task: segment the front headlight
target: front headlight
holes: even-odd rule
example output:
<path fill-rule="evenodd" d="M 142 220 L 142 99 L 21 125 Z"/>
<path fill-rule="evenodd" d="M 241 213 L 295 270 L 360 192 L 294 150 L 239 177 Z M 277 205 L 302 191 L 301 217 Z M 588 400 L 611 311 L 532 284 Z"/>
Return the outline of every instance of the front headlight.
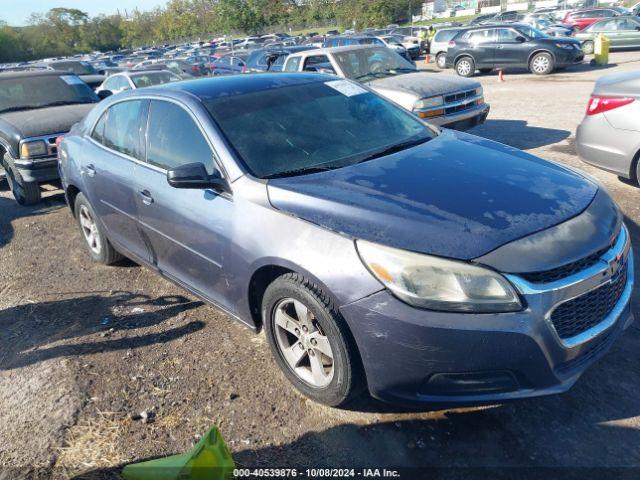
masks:
<path fill-rule="evenodd" d="M 564 49 L 571 50 L 574 48 L 573 45 L 574 44 L 556 43 L 556 47 Z"/>
<path fill-rule="evenodd" d="M 522 305 L 516 292 L 509 282 L 502 276 L 494 271 L 465 262 L 449 260 L 424 254 L 420 254 L 359 240 L 356 243 L 361 260 L 374 276 L 398 298 L 414 306 L 440 311 L 473 312 L 485 313 L 494 312 L 511 312 L 521 310 Z"/>
<path fill-rule="evenodd" d="M 415 102 L 414 109 L 426 109 L 436 107 L 443 105 L 443 96 L 435 96 L 432 97 L 421 99 Z"/>
<path fill-rule="evenodd" d="M 27 158 L 41 156 L 47 154 L 47 146 L 45 142 L 41 140 L 37 140 L 33 141 L 28 141 L 21 144 L 20 149 L 20 154 L 21 158 Z"/>
<path fill-rule="evenodd" d="M 478 87 L 480 88 L 477 88 L 475 92 L 476 96 L 483 96 L 483 87 Z"/>

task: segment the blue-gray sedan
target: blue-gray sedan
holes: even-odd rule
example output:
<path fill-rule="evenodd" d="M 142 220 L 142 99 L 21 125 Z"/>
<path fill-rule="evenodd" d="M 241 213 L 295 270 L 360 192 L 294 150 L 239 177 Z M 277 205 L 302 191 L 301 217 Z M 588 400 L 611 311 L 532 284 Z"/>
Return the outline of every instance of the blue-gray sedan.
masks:
<path fill-rule="evenodd" d="M 115 95 L 99 104 L 60 144 L 60 167 L 66 195 L 93 260 L 112 264 L 124 255 L 152 269 L 256 330 L 264 329 L 276 361 L 290 381 L 309 398 L 330 405 L 341 405 L 366 388 L 377 398 L 408 405 L 479 404 L 566 391 L 589 365 L 604 354 L 632 319 L 628 303 L 632 286 L 633 261 L 629 238 L 618 209 L 602 186 L 578 173 L 514 149 L 467 134 L 434 128 L 355 82 L 317 74 L 260 74 L 177 83 Z"/>

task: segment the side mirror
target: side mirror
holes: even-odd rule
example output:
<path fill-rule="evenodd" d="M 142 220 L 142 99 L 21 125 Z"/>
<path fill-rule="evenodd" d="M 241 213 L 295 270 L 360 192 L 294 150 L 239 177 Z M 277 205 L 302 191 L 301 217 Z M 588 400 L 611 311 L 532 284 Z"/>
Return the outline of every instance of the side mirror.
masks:
<path fill-rule="evenodd" d="M 218 192 L 230 191 L 227 183 L 217 172 L 213 175 L 209 175 L 204 165 L 199 162 L 195 162 L 172 168 L 167 171 L 167 180 L 170 185 L 175 188 L 188 189 L 205 189 L 210 188 Z"/>
<path fill-rule="evenodd" d="M 522 43 L 526 42 L 526 38 L 522 36 L 519 36 L 515 38 L 516 42 L 521 43 Z"/>
<path fill-rule="evenodd" d="M 113 95 L 113 92 L 109 90 L 102 90 L 97 93 L 97 94 L 100 99 L 103 100 Z"/>
<path fill-rule="evenodd" d="M 640 31 L 640 26 L 636 26 L 635 29 L 636 31 Z"/>

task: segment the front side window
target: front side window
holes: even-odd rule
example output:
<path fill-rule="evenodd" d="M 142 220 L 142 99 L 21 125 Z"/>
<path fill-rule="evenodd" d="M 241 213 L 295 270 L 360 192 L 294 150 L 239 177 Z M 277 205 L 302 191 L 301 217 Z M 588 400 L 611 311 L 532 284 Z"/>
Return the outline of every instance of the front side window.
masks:
<path fill-rule="evenodd" d="M 317 71 L 321 67 L 325 67 L 330 66 L 330 61 L 326 55 L 313 55 L 315 56 L 310 56 L 306 58 L 304 66 L 304 71 Z"/>
<path fill-rule="evenodd" d="M 269 178 L 288 175 L 303 171 L 337 168 L 368 160 L 393 146 L 419 143 L 433 138 L 436 134 L 411 114 L 348 80 L 341 79 L 324 82 L 315 82 L 244 94 L 205 99 L 203 103 L 250 172 L 256 177 Z M 175 121 L 171 126 L 171 134 L 175 135 Z"/>
<path fill-rule="evenodd" d="M 521 34 L 511 29 L 497 29 L 497 39 L 498 43 L 517 43 L 516 38 Z"/>
<path fill-rule="evenodd" d="M 185 164 L 197 162 L 203 163 L 210 174 L 214 173 L 213 153 L 203 134 L 189 113 L 181 107 L 171 102 L 159 101 L 152 101 L 150 106 L 147 137 L 147 162 L 164 169 L 171 169 Z"/>
<path fill-rule="evenodd" d="M 290 57 L 286 63 L 284 70 L 287 72 L 296 72 L 299 70 L 300 60 L 301 62 L 301 57 Z"/>
<path fill-rule="evenodd" d="M 106 147 L 121 153 L 140 160 L 144 159 L 142 136 L 144 122 L 146 118 L 146 114 L 147 100 L 133 100 L 117 103 L 110 107 L 97 124 L 94 132 L 97 136 L 92 136 Z M 104 119 L 104 128 L 100 125 Z"/>

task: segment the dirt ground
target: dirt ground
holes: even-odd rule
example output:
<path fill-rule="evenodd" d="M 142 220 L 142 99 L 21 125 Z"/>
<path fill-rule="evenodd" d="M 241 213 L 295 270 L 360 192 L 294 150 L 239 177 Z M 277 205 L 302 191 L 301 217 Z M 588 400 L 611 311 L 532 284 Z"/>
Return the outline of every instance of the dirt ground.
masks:
<path fill-rule="evenodd" d="M 211 425 L 219 425 L 238 465 L 256 467 L 376 466 L 485 467 L 640 467 L 640 331 L 634 324 L 606 357 L 588 370 L 571 391 L 564 395 L 474 409 L 424 412 L 405 412 L 366 398 L 344 411 L 328 408 L 307 401 L 292 389 L 272 361 L 263 335 L 257 335 L 145 269 L 129 262 L 112 268 L 92 264 L 82 248 L 79 233 L 58 190 L 50 190 L 42 204 L 27 208 L 17 206 L 6 191 L 0 191 L 0 465 L 14 468 L 6 478 L 33 476 L 60 478 L 116 478 L 122 464 L 188 450 Z M 624 211 L 636 251 L 640 251 L 640 189 L 581 163 L 575 155 L 574 135 L 596 78 L 606 73 L 640 69 L 640 52 L 612 53 L 610 67 L 594 70 L 585 64 L 544 78 L 524 73 L 507 73 L 503 84 L 493 75 L 480 76 L 491 111 L 486 123 L 471 132 L 521 148 L 541 156 L 584 169 L 603 181 Z M 154 421 L 146 423 L 135 417 L 145 410 Z M 634 293 L 634 312 L 638 315 L 637 292 Z"/>

